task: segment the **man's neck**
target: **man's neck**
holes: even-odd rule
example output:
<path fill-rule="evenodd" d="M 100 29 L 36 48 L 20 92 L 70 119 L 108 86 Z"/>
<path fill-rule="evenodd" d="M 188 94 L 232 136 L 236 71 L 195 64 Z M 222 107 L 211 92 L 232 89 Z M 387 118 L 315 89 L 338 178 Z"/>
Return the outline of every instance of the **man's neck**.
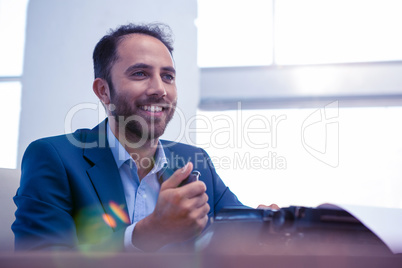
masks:
<path fill-rule="evenodd" d="M 146 176 L 150 172 L 154 166 L 154 158 L 157 148 L 159 140 L 158 138 L 152 139 L 145 139 L 124 131 L 122 134 L 117 124 L 113 120 L 109 120 L 111 130 L 115 136 L 130 155 L 136 163 L 140 180 Z"/>
<path fill-rule="evenodd" d="M 131 156 L 137 165 L 138 173 L 140 180 L 146 176 L 152 169 L 154 166 L 154 158 L 156 151 L 158 142 L 156 140 L 156 146 L 154 146 L 152 141 L 152 145 L 144 145 L 139 148 L 129 148 L 128 146 L 124 146 L 127 151 Z"/>

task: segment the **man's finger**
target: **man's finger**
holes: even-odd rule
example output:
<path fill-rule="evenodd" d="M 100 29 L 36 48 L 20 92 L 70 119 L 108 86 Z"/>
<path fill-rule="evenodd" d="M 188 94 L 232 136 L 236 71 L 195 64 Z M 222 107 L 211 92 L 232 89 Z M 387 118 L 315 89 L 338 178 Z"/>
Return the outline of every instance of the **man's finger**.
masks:
<path fill-rule="evenodd" d="M 171 177 L 161 184 L 161 191 L 167 189 L 175 188 L 179 186 L 181 182 L 187 178 L 190 174 L 193 168 L 193 164 L 190 162 L 188 162 L 185 166 L 175 171 Z"/>
<path fill-rule="evenodd" d="M 268 209 L 275 210 L 279 210 L 280 208 L 278 205 L 274 204 L 272 204 L 268 206 L 260 204 L 257 208 L 258 209 Z"/>
<path fill-rule="evenodd" d="M 197 181 L 190 183 L 181 187 L 180 188 L 182 195 L 187 198 L 190 199 L 194 198 L 201 195 L 205 194 L 206 190 L 206 186 L 204 182 L 202 181 Z"/>
<path fill-rule="evenodd" d="M 202 194 L 188 200 L 188 207 L 191 207 L 193 209 L 197 209 L 205 205 L 208 201 L 208 197 L 206 193 L 202 193 Z"/>

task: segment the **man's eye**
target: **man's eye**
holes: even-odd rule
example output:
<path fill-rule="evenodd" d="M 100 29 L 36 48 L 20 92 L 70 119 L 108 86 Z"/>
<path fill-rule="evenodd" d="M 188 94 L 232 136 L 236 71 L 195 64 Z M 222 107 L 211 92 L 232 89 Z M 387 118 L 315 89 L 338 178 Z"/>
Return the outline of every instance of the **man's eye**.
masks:
<path fill-rule="evenodd" d="M 174 76 L 173 76 L 169 74 L 165 74 L 164 76 L 163 74 L 163 79 L 167 80 L 168 81 L 173 81 L 174 80 Z"/>
<path fill-rule="evenodd" d="M 144 77 L 145 75 L 145 73 L 143 72 L 136 72 L 132 74 L 132 76 L 137 77 Z"/>

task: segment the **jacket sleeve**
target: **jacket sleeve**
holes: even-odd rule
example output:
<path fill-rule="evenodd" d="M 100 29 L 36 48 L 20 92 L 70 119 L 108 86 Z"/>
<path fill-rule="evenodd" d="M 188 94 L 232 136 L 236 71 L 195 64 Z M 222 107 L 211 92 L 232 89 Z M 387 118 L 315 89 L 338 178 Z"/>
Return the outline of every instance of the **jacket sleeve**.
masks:
<path fill-rule="evenodd" d="M 237 197 L 224 183 L 217 173 L 211 160 L 209 156 L 205 150 L 201 149 L 203 153 L 209 168 L 211 172 L 214 192 L 214 211 L 215 213 L 219 212 L 222 208 L 229 207 L 246 207 L 239 201 Z"/>
<path fill-rule="evenodd" d="M 45 140 L 39 140 L 32 143 L 27 149 L 23 158 L 21 172 L 21 179 L 20 186 L 14 198 L 17 209 L 15 215 L 16 219 L 12 226 L 12 229 L 15 235 L 15 250 L 63 249 L 68 250 L 73 250 L 83 246 L 86 250 L 97 249 L 103 250 L 108 247 L 120 250 L 123 246 L 123 241 L 124 229 L 120 232 L 115 232 L 100 220 L 96 222 L 99 229 L 90 231 L 103 232 L 102 235 L 94 236 L 94 238 L 85 240 L 84 242 L 91 241 L 87 244 L 83 244 L 79 240 L 77 234 L 77 222 L 79 215 L 74 206 L 74 197 L 71 189 L 67 170 L 56 148 L 50 143 Z M 102 216 L 98 213 L 96 217 L 100 218 Z"/>

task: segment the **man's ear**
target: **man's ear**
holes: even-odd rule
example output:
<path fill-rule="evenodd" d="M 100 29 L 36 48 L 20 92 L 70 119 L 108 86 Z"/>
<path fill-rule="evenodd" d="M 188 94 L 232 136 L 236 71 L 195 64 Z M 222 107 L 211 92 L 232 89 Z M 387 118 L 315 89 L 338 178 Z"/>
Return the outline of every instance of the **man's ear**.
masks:
<path fill-rule="evenodd" d="M 110 90 L 107 81 L 101 78 L 96 78 L 93 83 L 93 90 L 94 92 L 102 103 L 107 106 L 109 103 L 110 105 Z"/>

